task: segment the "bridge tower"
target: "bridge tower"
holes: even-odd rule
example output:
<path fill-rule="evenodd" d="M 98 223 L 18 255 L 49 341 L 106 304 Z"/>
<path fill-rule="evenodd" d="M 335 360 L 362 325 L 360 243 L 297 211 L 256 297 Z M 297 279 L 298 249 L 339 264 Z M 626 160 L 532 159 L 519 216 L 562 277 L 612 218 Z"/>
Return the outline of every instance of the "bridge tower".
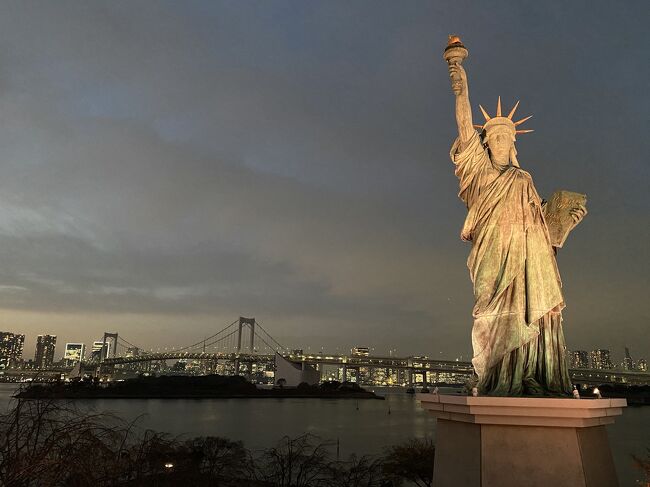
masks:
<path fill-rule="evenodd" d="M 247 318 L 239 316 L 238 331 L 237 348 L 236 352 L 237 356 L 234 363 L 235 371 L 235 375 L 239 375 L 240 367 L 240 363 L 238 354 L 241 352 L 242 346 L 242 330 L 247 324 L 250 328 L 250 340 L 249 344 L 250 348 L 250 353 L 253 354 L 254 352 L 255 319 L 256 318 Z M 249 367 L 251 367 L 251 373 L 252 371 L 252 364 L 249 363 Z"/>
<path fill-rule="evenodd" d="M 254 347 L 255 325 L 255 318 L 246 318 L 240 316 L 239 319 L 238 330 L 237 353 L 241 352 L 242 344 L 242 331 L 244 326 L 247 325 L 250 327 L 250 354 L 254 353 Z"/>
<path fill-rule="evenodd" d="M 112 339 L 113 343 L 112 349 L 109 354 L 111 358 L 115 358 L 116 356 L 118 341 L 118 333 L 104 332 L 103 338 L 103 342 L 101 351 L 100 356 L 100 363 L 104 361 L 108 357 L 106 356 L 107 346 L 107 339 Z"/>

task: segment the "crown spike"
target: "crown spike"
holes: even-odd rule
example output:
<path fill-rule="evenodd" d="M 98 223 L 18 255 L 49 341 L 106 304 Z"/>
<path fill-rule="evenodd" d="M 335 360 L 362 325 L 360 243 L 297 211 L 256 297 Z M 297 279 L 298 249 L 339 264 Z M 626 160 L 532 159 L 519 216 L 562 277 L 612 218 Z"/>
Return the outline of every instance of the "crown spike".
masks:
<path fill-rule="evenodd" d="M 480 104 L 479 107 L 487 123 L 491 118 L 485 110 Z"/>
<path fill-rule="evenodd" d="M 532 129 L 527 129 L 525 130 L 516 130 L 515 134 L 523 134 L 533 132 L 535 131 Z"/>
<path fill-rule="evenodd" d="M 500 96 L 498 97 L 497 110 L 496 115 L 497 117 L 501 117 L 502 115 L 501 101 Z"/>
<path fill-rule="evenodd" d="M 521 125 L 522 124 L 531 118 L 532 118 L 532 115 L 530 115 L 516 122 L 515 121 L 515 126 Z"/>
<path fill-rule="evenodd" d="M 517 109 L 520 102 L 521 101 L 517 101 L 516 103 L 510 112 L 507 118 L 511 120 L 514 114 Z"/>

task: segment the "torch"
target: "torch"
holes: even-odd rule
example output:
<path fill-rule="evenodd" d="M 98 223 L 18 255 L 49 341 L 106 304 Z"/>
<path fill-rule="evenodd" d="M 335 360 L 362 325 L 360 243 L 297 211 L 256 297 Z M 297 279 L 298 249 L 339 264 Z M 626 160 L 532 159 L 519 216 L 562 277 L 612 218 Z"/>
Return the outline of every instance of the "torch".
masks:
<path fill-rule="evenodd" d="M 468 57 L 468 51 L 462 43 L 459 36 L 455 35 L 449 35 L 447 47 L 445 48 L 443 56 L 446 62 L 451 66 L 452 64 L 459 65 Z M 455 93 L 460 93 L 462 86 L 462 80 L 460 74 L 457 73 L 452 76 L 452 88 Z"/>

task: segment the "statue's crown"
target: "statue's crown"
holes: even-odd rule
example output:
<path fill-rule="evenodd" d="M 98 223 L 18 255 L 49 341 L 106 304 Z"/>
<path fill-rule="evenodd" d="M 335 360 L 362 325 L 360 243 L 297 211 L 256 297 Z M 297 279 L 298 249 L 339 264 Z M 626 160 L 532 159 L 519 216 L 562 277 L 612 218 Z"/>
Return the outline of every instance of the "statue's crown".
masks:
<path fill-rule="evenodd" d="M 512 122 L 512 118 L 519 105 L 519 100 L 506 117 L 502 116 L 501 100 L 499 95 L 497 105 L 496 116 L 491 117 L 481 105 L 478 105 L 485 119 L 485 124 L 481 125 L 474 125 L 474 127 L 486 132 L 486 136 L 492 130 L 498 128 L 502 129 L 505 128 L 512 132 L 513 135 L 534 132 L 530 129 L 526 130 L 518 130 L 516 127 L 522 124 L 533 116 L 532 115 L 524 118 L 516 122 Z"/>

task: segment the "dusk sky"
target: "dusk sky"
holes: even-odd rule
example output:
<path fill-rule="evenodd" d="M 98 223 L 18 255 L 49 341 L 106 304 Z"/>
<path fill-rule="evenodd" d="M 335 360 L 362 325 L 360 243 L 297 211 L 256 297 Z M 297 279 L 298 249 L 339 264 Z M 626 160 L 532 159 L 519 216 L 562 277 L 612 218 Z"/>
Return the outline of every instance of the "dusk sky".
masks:
<path fill-rule="evenodd" d="M 558 254 L 566 304 L 564 327 L 569 349 L 611 348 L 618 360 L 628 344 L 634 358 L 649 358 L 650 127 L 648 1 L 503 2 L 431 1 L 244 1 L 58 2 L 3 1 L 0 29 L 0 330 L 26 333 L 26 356 L 31 358 L 37 333 L 58 334 L 57 357 L 68 340 L 90 342 L 109 330 L 147 348 L 187 345 L 219 330 L 241 316 L 253 316 L 283 345 L 340 352 L 356 345 L 375 347 L 376 352 L 470 359 L 473 297 L 465 261 L 471 246 L 458 238 L 466 214 L 448 153 L 455 136 L 454 97 L 442 53 L 449 33 L 459 33 L 470 52 L 466 64 L 475 122 L 481 122 L 478 103 L 493 113 L 500 94 L 507 110 L 520 99 L 519 116 L 534 115 L 525 125 L 536 132 L 517 137 L 518 159 L 544 198 L 560 188 L 587 193 L 589 213 Z"/>

